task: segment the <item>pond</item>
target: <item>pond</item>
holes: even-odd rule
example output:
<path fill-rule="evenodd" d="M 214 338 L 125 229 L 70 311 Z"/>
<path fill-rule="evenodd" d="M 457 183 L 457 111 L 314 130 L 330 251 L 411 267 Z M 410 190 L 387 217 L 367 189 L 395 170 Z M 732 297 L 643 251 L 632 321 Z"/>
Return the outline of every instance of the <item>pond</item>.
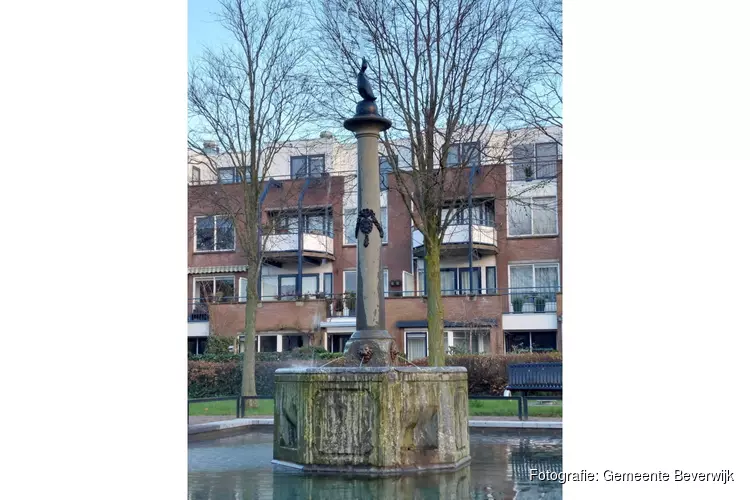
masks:
<path fill-rule="evenodd" d="M 458 471 L 447 473 L 430 473 L 376 478 L 338 475 L 313 475 L 271 464 L 273 449 L 273 432 L 271 428 L 257 428 L 247 433 L 212 439 L 202 439 L 189 442 L 188 457 L 188 491 L 190 500 L 221 500 L 225 499 L 262 500 L 270 499 L 341 500 L 397 499 L 428 500 L 462 500 L 466 499 L 519 500 L 543 499 L 556 500 L 562 499 L 562 487 L 558 482 L 529 481 L 529 469 L 562 471 L 562 431 L 549 431 L 482 429 L 470 428 L 472 464 Z"/>

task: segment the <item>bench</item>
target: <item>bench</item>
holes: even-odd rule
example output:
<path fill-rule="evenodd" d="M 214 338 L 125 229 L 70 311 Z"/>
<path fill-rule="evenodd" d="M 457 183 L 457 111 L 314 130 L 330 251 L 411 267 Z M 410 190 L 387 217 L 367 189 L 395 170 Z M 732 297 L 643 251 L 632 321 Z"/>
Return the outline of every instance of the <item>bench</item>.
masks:
<path fill-rule="evenodd" d="M 506 389 L 510 391 L 519 391 L 521 396 L 523 410 L 523 414 L 528 420 L 528 412 L 527 393 L 533 391 L 556 392 L 562 393 L 562 362 L 550 362 L 548 363 L 521 363 L 508 365 L 508 383 Z"/>

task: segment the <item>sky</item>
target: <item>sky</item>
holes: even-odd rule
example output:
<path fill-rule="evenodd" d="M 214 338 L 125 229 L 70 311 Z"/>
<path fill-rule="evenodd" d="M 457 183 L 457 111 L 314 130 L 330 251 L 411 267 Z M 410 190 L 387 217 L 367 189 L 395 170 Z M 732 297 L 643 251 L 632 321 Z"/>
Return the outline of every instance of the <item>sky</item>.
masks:
<path fill-rule="evenodd" d="M 201 54 L 205 46 L 217 46 L 217 43 L 227 36 L 225 32 L 215 20 L 214 13 L 218 10 L 219 6 L 217 0 L 188 0 L 188 62 Z"/>

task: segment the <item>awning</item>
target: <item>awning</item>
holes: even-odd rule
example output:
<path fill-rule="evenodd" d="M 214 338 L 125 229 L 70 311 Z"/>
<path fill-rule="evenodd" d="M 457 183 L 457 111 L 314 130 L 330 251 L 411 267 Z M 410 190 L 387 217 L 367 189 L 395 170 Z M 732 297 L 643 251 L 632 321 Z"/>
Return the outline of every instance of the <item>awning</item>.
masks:
<path fill-rule="evenodd" d="M 225 273 L 242 272 L 246 272 L 248 267 L 247 265 L 229 265 L 227 266 L 216 266 L 194 267 L 188 267 L 188 274 L 204 274 Z"/>

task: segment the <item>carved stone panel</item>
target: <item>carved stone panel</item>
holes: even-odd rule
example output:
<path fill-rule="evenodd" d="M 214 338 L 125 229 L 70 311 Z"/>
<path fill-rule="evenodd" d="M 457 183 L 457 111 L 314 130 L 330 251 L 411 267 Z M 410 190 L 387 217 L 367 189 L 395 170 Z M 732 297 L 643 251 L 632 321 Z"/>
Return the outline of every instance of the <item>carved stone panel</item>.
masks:
<path fill-rule="evenodd" d="M 373 428 L 377 410 L 373 403 L 373 398 L 369 391 L 360 389 L 332 388 L 319 390 L 313 399 L 314 433 L 315 450 L 320 454 L 350 456 L 363 456 L 369 454 L 373 448 Z"/>

